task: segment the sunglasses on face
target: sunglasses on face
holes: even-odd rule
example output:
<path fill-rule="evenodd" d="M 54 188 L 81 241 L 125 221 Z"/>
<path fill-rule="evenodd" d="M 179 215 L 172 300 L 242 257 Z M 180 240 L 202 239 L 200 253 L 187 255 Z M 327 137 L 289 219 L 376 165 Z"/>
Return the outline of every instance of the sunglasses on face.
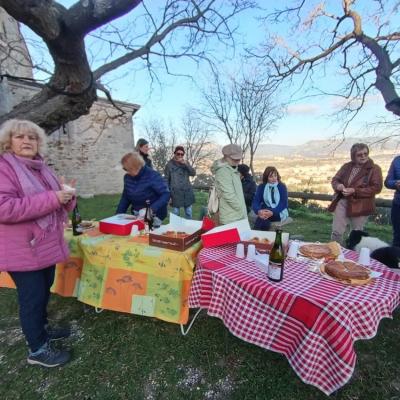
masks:
<path fill-rule="evenodd" d="M 180 152 L 174 153 L 178 156 L 184 156 L 184 153 Z"/>

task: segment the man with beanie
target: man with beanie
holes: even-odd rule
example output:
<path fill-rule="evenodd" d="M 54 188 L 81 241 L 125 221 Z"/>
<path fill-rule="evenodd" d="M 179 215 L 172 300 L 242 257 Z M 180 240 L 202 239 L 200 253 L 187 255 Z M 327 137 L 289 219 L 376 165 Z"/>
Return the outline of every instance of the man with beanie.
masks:
<path fill-rule="evenodd" d="M 141 138 L 137 141 L 135 149 L 141 155 L 144 160 L 146 165 L 151 168 L 153 169 L 153 166 L 152 161 L 149 156 L 149 150 L 150 150 L 149 146 L 149 142 L 145 139 Z"/>
<path fill-rule="evenodd" d="M 218 194 L 219 202 L 219 208 L 218 215 L 220 224 L 226 224 L 247 218 L 247 211 L 239 172 L 237 168 L 242 158 L 242 151 L 241 147 L 235 144 L 230 144 L 223 147 L 222 150 L 223 158 L 214 162 L 211 168 L 211 171 L 215 179 L 215 186 Z"/>
<path fill-rule="evenodd" d="M 183 146 L 177 146 L 174 151 L 174 157 L 166 164 L 164 172 L 171 194 L 171 204 L 173 213 L 179 216 L 180 214 L 180 208 L 183 207 L 185 212 L 185 216 L 188 220 L 192 218 L 192 205 L 195 201 L 193 190 L 189 177 L 197 175 L 195 169 L 184 160 L 185 150 Z"/>

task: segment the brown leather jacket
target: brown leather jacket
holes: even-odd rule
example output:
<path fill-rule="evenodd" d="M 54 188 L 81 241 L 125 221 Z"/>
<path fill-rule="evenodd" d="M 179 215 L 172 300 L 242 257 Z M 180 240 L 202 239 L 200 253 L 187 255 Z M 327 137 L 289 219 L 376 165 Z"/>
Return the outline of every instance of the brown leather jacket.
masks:
<path fill-rule="evenodd" d="M 355 165 L 352 161 L 343 165 L 332 179 L 331 183 L 336 195 L 329 209 L 332 212 L 336 206 L 337 200 L 341 198 L 342 194 L 336 190 L 337 184 L 342 184 L 346 187 L 350 187 L 355 189 L 355 193 L 353 195 L 346 197 L 347 201 L 347 217 L 367 216 L 373 214 L 375 211 L 375 195 L 381 192 L 383 185 L 383 180 L 381 168 L 370 159 L 361 167 L 361 170 L 353 179 L 350 185 L 347 183 L 352 169 Z"/>

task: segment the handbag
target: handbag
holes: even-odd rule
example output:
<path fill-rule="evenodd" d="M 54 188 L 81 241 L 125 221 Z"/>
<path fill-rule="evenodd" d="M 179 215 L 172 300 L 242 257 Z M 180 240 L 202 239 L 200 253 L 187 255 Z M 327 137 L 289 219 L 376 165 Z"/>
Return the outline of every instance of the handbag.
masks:
<path fill-rule="evenodd" d="M 216 225 L 215 221 L 211 218 L 207 216 L 204 216 L 203 219 L 202 224 L 202 228 L 200 228 L 204 231 L 208 231 L 214 228 Z"/>
<path fill-rule="evenodd" d="M 335 194 L 333 199 L 332 201 L 327 208 L 328 211 L 330 212 L 334 212 L 338 203 L 342 198 L 343 196 L 341 192 Z"/>
<path fill-rule="evenodd" d="M 208 204 L 207 206 L 208 214 L 210 215 L 215 214 L 218 212 L 219 208 L 219 199 L 217 191 L 215 184 L 211 187 L 211 188 L 209 192 Z"/>

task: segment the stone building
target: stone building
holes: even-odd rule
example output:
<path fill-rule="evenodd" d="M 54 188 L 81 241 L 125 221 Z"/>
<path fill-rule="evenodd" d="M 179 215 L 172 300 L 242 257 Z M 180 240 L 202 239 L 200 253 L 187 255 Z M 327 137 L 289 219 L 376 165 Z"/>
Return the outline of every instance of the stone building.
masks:
<path fill-rule="evenodd" d="M 139 110 L 140 106 L 130 103 L 115 101 L 119 110 L 106 100 L 101 98 L 93 104 L 89 114 L 66 124 L 57 131 L 51 134 L 48 139 L 48 161 L 59 174 L 67 179 L 76 178 L 78 191 L 81 196 L 88 197 L 98 194 L 121 193 L 124 173 L 120 164 L 120 160 L 123 155 L 134 148 L 133 115 Z M 0 74 L 28 78 L 33 78 L 31 59 L 17 22 L 0 7 Z M 0 115 L 9 111 L 17 104 L 30 98 L 40 90 L 41 86 L 33 81 L 23 81 L 4 76 L 0 83 Z"/>

